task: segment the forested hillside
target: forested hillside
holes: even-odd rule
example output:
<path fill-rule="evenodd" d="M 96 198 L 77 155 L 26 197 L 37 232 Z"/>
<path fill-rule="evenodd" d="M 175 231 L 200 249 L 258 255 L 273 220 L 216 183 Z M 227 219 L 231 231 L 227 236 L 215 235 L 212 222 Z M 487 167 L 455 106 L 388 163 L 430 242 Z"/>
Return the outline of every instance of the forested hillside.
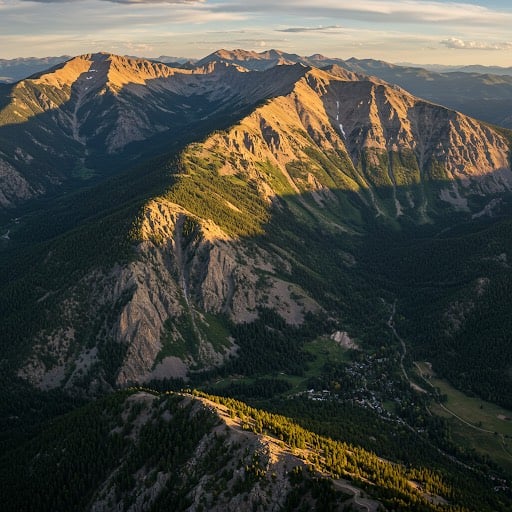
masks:
<path fill-rule="evenodd" d="M 341 510 L 350 505 L 406 510 L 506 510 L 504 496 L 488 491 L 493 482 L 448 463 L 436 469 L 393 464 L 355 446 L 323 437 L 302 428 L 285 417 L 254 409 L 238 401 L 200 394 L 196 396 L 135 390 L 117 393 L 52 421 L 45 426 L 41 435 L 28 442 L 6 449 L 2 455 L 3 506 L 5 510 L 131 510 L 235 510 L 249 507 L 253 510 Z"/>

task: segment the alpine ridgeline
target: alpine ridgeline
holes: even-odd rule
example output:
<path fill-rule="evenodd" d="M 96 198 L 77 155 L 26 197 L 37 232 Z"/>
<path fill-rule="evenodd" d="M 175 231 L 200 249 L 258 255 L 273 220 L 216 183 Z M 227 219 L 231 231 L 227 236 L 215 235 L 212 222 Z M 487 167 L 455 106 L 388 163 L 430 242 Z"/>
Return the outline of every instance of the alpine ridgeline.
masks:
<path fill-rule="evenodd" d="M 365 234 L 435 227 L 493 214 L 512 187 L 508 134 L 466 116 L 412 96 L 401 88 L 333 66 L 322 70 L 300 64 L 277 66 L 259 73 L 211 60 L 188 72 L 145 61 L 99 54 L 78 57 L 51 71 L 15 84 L 0 114 L 4 206 L 35 194 L 86 170 L 91 158 L 125 158 L 124 163 L 137 161 L 129 149 L 166 148 L 164 142 L 176 138 L 183 142 L 181 151 L 159 163 L 160 191 L 130 202 L 130 218 L 119 203 L 117 216 L 95 218 L 42 247 L 31 269 L 20 270 L 8 283 L 1 306 L 9 343 L 3 346 L 19 376 L 44 390 L 61 386 L 96 391 L 163 378 L 185 378 L 220 366 L 225 373 L 252 374 L 281 371 L 300 373 L 308 363 L 301 343 L 318 335 L 346 330 L 367 341 L 389 316 L 394 289 L 369 273 Z M 14 227 L 7 244 L 14 250 L 30 220 L 22 218 Z M 229 126 L 211 133 L 201 142 L 188 143 L 182 132 L 196 135 L 216 124 Z M 86 197 L 102 197 L 101 184 Z M 104 202 L 113 202 L 115 191 Z"/>
<path fill-rule="evenodd" d="M 74 58 L 50 70 L 0 89 L 0 207 L 11 207 L 33 197 L 58 190 L 61 184 L 87 180 L 110 173 L 132 163 L 170 150 L 178 144 L 203 134 L 200 127 L 211 129 L 242 110 L 268 96 L 286 93 L 300 73 L 299 69 L 277 68 L 259 76 L 257 80 L 231 66 L 215 64 L 192 71 L 171 68 L 163 64 L 106 54 L 90 54 Z"/>
<path fill-rule="evenodd" d="M 200 393 L 195 395 L 128 390 L 100 399 L 54 421 L 32 443 L 10 448 L 1 458 L 2 468 L 10 469 L 0 473 L 0 480 L 6 484 L 2 505 L 6 511 L 24 511 L 83 510 L 99 512 L 118 510 L 163 511 L 228 511 L 361 510 L 416 510 L 421 511 L 466 510 L 467 497 L 461 492 L 457 467 L 452 463 L 453 475 L 444 475 L 440 471 L 393 463 L 363 449 L 310 432 L 288 418 L 252 408 L 241 402 Z M 487 488 L 470 472 L 463 484 L 484 493 Z M 492 497 L 471 502 L 480 507 L 499 505 L 499 501 Z"/>
<path fill-rule="evenodd" d="M 512 128 L 512 109 L 509 101 L 512 93 L 512 79 L 509 68 L 490 68 L 475 66 L 468 66 L 453 70 L 449 68 L 445 71 L 435 71 L 409 65 L 396 65 L 381 60 L 352 58 L 346 59 L 332 58 L 317 54 L 307 56 L 285 53 L 278 50 L 270 50 L 258 53 L 244 50 L 218 50 L 198 62 L 203 65 L 210 62 L 218 62 L 235 64 L 251 70 L 263 70 L 278 65 L 302 64 L 323 69 L 328 66 L 337 66 L 354 73 L 375 77 L 400 86 L 417 96 L 462 112 L 472 117 L 507 128 Z"/>

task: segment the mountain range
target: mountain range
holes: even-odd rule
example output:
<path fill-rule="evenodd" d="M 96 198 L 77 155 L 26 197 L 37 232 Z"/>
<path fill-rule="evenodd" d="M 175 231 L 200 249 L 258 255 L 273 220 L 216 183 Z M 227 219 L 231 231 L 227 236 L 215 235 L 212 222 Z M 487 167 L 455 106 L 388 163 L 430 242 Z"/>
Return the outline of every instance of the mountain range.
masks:
<path fill-rule="evenodd" d="M 396 65 L 372 59 L 346 59 L 330 58 L 317 54 L 306 57 L 273 50 L 259 53 L 240 50 L 230 51 L 220 50 L 199 61 L 200 64 L 211 60 L 219 60 L 223 62 L 232 62 L 256 70 L 280 64 L 301 63 L 318 67 L 337 65 L 344 69 L 376 77 L 400 86 L 420 97 L 465 113 L 470 116 L 501 126 L 512 127 L 509 100 L 511 93 L 512 78 L 506 68 L 499 70 L 483 67 L 471 66 L 443 71 L 425 69 L 419 66 L 407 65 Z"/>
<path fill-rule="evenodd" d="M 174 67 L 193 69 L 198 63 L 203 64 L 210 61 L 235 63 L 253 70 L 262 70 L 276 65 L 301 63 L 319 68 L 330 65 L 337 65 L 348 70 L 378 77 L 388 82 L 399 85 L 417 96 L 462 112 L 470 116 L 511 129 L 512 125 L 509 101 L 512 85 L 511 68 L 476 65 L 470 66 L 422 66 L 411 64 L 396 65 L 372 59 L 347 59 L 331 58 L 318 54 L 303 56 L 272 50 L 260 52 L 241 50 L 220 50 L 200 60 L 177 57 L 162 56 L 149 60 L 165 63 Z M 0 74 L 7 75 L 0 82 L 13 82 L 46 69 L 50 66 L 64 62 L 68 57 L 62 57 L 0 60 Z"/>
<path fill-rule="evenodd" d="M 512 75 L 512 67 L 478 65 L 445 65 L 427 64 L 419 65 L 412 63 L 397 63 L 397 65 L 405 67 L 421 67 L 428 70 L 441 73 L 454 72 L 478 73 L 482 74 L 505 75 Z"/>
<path fill-rule="evenodd" d="M 0 83 L 11 83 L 27 77 L 35 73 L 48 69 L 53 66 L 57 65 L 69 60 L 70 56 L 61 56 L 59 57 L 47 57 L 39 58 L 33 57 L 9 59 L 0 59 Z"/>
<path fill-rule="evenodd" d="M 1 320 L 0 354 L 5 391 L 1 443 L 7 448 L 0 465 L 6 488 L 37 473 L 31 497 L 40 496 L 46 484 L 37 446 L 43 446 L 46 463 L 72 467 L 74 459 L 86 460 L 68 494 L 60 493 L 62 476 L 55 476 L 44 510 L 66 509 L 84 480 L 80 510 L 221 510 L 247 508 L 259 510 L 357 506 L 375 510 L 379 506 L 404 510 L 473 510 L 505 510 L 510 505 L 507 408 L 512 408 L 510 324 L 511 157 L 512 131 L 411 94 L 406 82 L 434 91 L 446 77 L 374 61 L 338 60 L 315 55 L 307 58 L 278 52 L 220 51 L 184 67 L 102 53 L 81 55 L 0 89 Z M 486 448 L 453 437 L 442 409 L 447 398 L 431 381 L 453 386 L 488 407 L 501 406 L 496 436 L 486 439 Z M 182 430 L 198 415 L 220 415 L 216 402 L 229 408 L 236 424 L 198 421 L 190 438 Z M 213 395 L 243 399 L 260 408 L 294 418 L 285 433 L 264 413 Z M 155 459 L 152 436 L 172 454 L 176 439 L 191 439 L 181 453 Z M 337 448 L 330 458 L 318 434 L 361 446 Z M 69 431 L 69 452 L 58 458 L 51 437 Z M 10 510 L 29 510 L 32 505 L 15 491 L 9 495 Z M 97 438 L 87 418 L 102 417 L 104 434 Z M 90 440 L 92 457 L 86 456 L 76 439 L 83 435 Z M 311 467 L 309 475 L 294 479 L 293 467 Z M 230 453 L 224 467 L 213 462 L 219 452 Z M 202 399 L 194 398 L 186 388 L 201 388 Z M 357 462 L 347 464 L 347 452 L 357 453 Z M 335 505 L 320 501 L 320 488 Z M 262 454 L 260 444 L 279 446 Z M 107 455 L 91 469 L 101 450 Z M 5 470 L 19 459 L 16 473 Z"/>

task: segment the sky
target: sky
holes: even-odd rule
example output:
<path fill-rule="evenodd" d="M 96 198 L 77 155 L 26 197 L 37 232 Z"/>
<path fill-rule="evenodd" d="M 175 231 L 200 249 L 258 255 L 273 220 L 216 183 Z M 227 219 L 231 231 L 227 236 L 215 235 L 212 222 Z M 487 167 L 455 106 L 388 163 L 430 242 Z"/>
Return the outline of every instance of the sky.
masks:
<path fill-rule="evenodd" d="M 380 59 L 395 63 L 440 64 L 454 65 L 477 64 L 512 66 L 512 2 L 508 0 L 467 0 L 459 2 L 426 0 L 319 0 L 313 1 L 293 0 L 0 0 L 0 58 L 77 55 L 99 51 L 149 57 L 167 56 L 200 58 L 220 48 L 231 49 L 239 48 L 261 51 L 273 48 L 302 55 L 318 53 L 331 57 L 347 58 L 351 57 Z"/>

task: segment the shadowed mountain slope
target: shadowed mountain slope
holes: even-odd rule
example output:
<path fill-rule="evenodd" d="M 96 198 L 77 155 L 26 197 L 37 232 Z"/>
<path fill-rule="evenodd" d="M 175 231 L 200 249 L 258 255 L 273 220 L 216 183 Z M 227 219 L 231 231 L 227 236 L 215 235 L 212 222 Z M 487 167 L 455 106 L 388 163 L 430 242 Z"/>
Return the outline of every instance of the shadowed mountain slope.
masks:
<path fill-rule="evenodd" d="M 284 510 L 345 510 L 349 507 L 376 511 L 383 507 L 414 511 L 467 510 L 470 503 L 485 509 L 505 510 L 500 500 L 489 491 L 491 483 L 453 466 L 453 475 L 445 476 L 439 471 L 392 463 L 356 446 L 326 438 L 302 428 L 287 418 L 252 408 L 241 402 L 212 396 L 168 393 L 158 394 L 149 390 L 132 390 L 101 399 L 49 423 L 41 434 L 23 445 L 10 448 L 0 456 L 3 469 L 10 463 L 10 472 L 0 472 L 0 482 L 7 493 L 2 497 L 5 511 L 72 509 L 94 511 L 127 510 L 153 511 L 168 510 L 255 511 Z M 457 479 L 462 475 L 468 479 L 462 492 Z M 54 469 L 49 474 L 46 469 L 50 464 Z"/>
<path fill-rule="evenodd" d="M 300 63 L 254 71 L 224 62 L 207 62 L 195 70 L 176 70 L 160 64 L 99 54 L 78 58 L 9 89 L 0 111 L 12 121 L 0 129 L 7 138 L 2 157 L 29 183 L 49 184 L 51 175 L 35 180 L 45 153 L 65 192 L 14 209 L 16 217 L 3 222 L 0 250 L 0 366 L 4 391 L 0 404 L 0 447 L 6 447 L 0 466 L 13 510 L 31 509 L 33 498 L 49 509 L 119 510 L 220 509 L 318 508 L 325 511 L 347 503 L 352 493 L 352 505 L 376 510 L 378 500 L 393 510 L 508 510 L 511 490 L 502 476 L 512 464 L 508 458 L 507 414 L 485 440 L 499 451 L 503 466 L 454 440 L 448 421 L 433 413 L 443 397 L 414 371 L 415 360 L 469 392 L 507 407 L 512 404 L 509 343 L 512 281 L 508 263 L 512 249 L 510 133 L 414 96 L 398 86 L 344 70 L 332 63 L 323 70 Z M 43 419 L 131 384 L 176 390 L 195 385 L 214 393 L 248 397 L 273 411 L 287 411 L 305 428 L 354 445 L 334 444 L 287 421 L 228 400 L 138 393 L 115 394 L 43 426 Z M 61 162 L 90 164 L 98 176 L 80 186 Z M 318 471 L 296 481 L 293 466 L 302 462 Z M 13 145 L 23 142 L 42 158 L 25 158 Z M 375 500 L 358 495 L 360 483 Z M 66 478 L 78 483 L 61 489 Z M 341 475 L 354 482 L 336 482 Z"/>

